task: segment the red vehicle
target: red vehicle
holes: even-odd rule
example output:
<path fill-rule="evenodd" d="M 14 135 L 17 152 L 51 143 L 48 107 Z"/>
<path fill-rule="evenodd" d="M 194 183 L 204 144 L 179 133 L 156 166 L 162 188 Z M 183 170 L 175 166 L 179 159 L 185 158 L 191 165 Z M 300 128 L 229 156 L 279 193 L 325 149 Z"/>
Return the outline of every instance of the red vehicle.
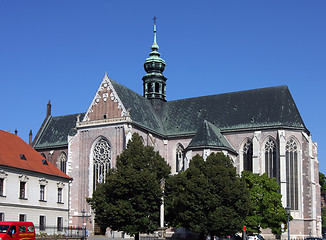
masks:
<path fill-rule="evenodd" d="M 34 225 L 32 222 L 28 222 L 8 221 L 0 221 L 0 240 L 35 240 L 35 230 Z"/>

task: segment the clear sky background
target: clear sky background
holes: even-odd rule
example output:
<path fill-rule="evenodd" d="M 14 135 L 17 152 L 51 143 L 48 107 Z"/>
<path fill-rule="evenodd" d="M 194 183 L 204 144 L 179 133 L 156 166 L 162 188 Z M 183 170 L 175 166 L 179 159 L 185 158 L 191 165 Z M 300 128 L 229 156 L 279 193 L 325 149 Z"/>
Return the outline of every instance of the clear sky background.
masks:
<path fill-rule="evenodd" d="M 167 78 L 167 100 L 171 100 L 259 88 L 282 85 L 288 86 L 304 121 L 318 145 L 318 157 L 321 172 L 326 173 L 326 115 L 325 111 L 326 89 L 326 0 L 239 0 L 185 1 L 167 0 L 163 1 L 89 0 L 0 0 L 0 100 L 1 108 L 0 129 L 14 132 L 16 128 L 20 137 L 27 141 L 30 128 L 35 136 L 46 114 L 46 105 L 51 99 L 53 116 L 86 112 L 106 72 L 110 78 L 142 95 L 142 78 L 145 74 L 143 64 L 149 53 L 153 40 L 153 16 L 157 17 L 157 42 L 160 47 L 159 51 L 167 65 L 164 74 Z"/>

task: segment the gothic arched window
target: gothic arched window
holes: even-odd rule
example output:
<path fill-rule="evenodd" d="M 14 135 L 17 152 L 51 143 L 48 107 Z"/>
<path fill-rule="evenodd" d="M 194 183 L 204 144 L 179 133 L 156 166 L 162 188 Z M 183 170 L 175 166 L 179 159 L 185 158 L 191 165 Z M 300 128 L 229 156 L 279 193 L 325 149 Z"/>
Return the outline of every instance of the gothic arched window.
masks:
<path fill-rule="evenodd" d="M 107 174 L 111 166 L 111 149 L 109 144 L 108 141 L 102 138 L 96 144 L 93 149 L 93 189 L 95 189 L 97 183 L 104 183 L 105 181 L 106 174 Z"/>
<path fill-rule="evenodd" d="M 66 153 L 65 152 L 61 152 L 58 159 L 59 163 L 60 169 L 62 172 L 66 173 L 67 157 Z"/>
<path fill-rule="evenodd" d="M 287 205 L 293 210 L 298 210 L 298 152 L 297 145 L 293 138 L 291 139 L 287 142 L 286 147 L 286 170 L 287 192 Z"/>
<path fill-rule="evenodd" d="M 183 146 L 180 144 L 179 144 L 176 149 L 176 172 L 180 172 L 180 171 L 184 170 L 183 158 L 184 150 Z"/>
<path fill-rule="evenodd" d="M 246 171 L 253 171 L 253 147 L 252 142 L 249 138 L 245 144 L 244 143 L 243 150 L 243 170 Z"/>
<path fill-rule="evenodd" d="M 276 145 L 275 141 L 271 138 L 269 138 L 266 143 L 265 146 L 265 171 L 268 175 L 270 178 L 275 177 L 277 180 L 277 162 L 276 149 Z"/>

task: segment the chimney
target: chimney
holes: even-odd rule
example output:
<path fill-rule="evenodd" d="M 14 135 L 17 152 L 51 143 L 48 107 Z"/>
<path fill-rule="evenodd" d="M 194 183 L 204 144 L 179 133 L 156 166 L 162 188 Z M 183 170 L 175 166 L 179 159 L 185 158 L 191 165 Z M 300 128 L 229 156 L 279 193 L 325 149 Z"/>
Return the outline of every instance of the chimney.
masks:
<path fill-rule="evenodd" d="M 18 131 L 19 130 L 15 129 L 15 135 L 17 135 Z"/>
<path fill-rule="evenodd" d="M 29 145 L 32 146 L 32 130 L 30 130 L 29 135 Z"/>
<path fill-rule="evenodd" d="M 46 116 L 47 117 L 51 115 L 51 106 L 50 99 L 47 105 L 47 109 Z"/>

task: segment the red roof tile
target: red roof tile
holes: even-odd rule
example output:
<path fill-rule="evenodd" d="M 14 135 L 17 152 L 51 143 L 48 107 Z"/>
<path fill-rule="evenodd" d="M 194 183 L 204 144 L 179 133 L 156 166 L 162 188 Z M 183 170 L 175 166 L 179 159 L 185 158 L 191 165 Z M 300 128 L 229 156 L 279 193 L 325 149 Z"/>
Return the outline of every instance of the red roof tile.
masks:
<path fill-rule="evenodd" d="M 0 165 L 18 168 L 33 171 L 62 177 L 67 178 L 71 178 L 57 168 L 51 163 L 47 159 L 46 162 L 48 165 L 43 164 L 45 158 L 19 137 L 11 133 L 1 130 L 0 131 Z M 26 160 L 21 160 L 21 154 L 24 154 Z"/>

